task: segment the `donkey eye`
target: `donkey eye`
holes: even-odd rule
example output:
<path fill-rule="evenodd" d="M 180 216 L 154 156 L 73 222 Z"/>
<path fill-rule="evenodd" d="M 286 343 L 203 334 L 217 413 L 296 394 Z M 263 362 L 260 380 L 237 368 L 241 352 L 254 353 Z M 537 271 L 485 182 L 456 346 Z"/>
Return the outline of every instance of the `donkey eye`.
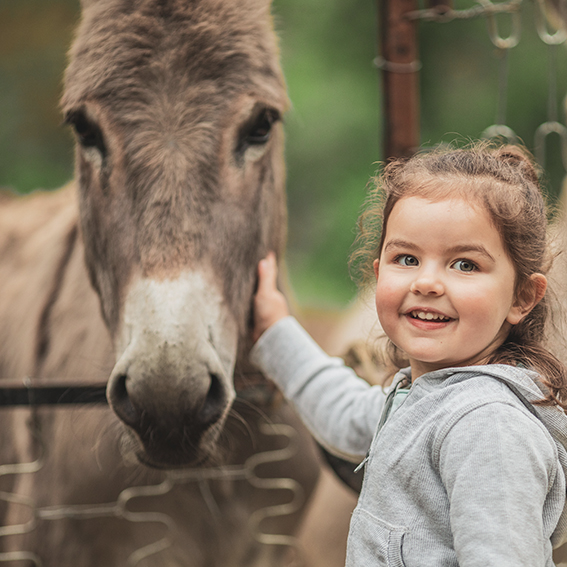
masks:
<path fill-rule="evenodd" d="M 265 144 L 269 139 L 273 124 L 280 118 L 276 111 L 269 109 L 264 109 L 256 118 L 249 128 L 246 137 L 247 144 L 254 145 Z"/>
<path fill-rule="evenodd" d="M 78 140 L 82 147 L 87 148 L 97 148 L 104 158 L 106 154 L 106 149 L 102 133 L 99 127 L 87 118 L 84 112 L 80 110 L 78 111 L 74 111 L 67 114 L 65 122 L 71 125 L 74 129 L 77 136 Z"/>
<path fill-rule="evenodd" d="M 239 129 L 235 149 L 235 155 L 238 163 L 243 163 L 242 160 L 246 151 L 250 148 L 254 147 L 260 149 L 269 141 L 271 134 L 273 125 L 281 118 L 278 110 L 261 105 L 257 105 L 252 115 Z"/>

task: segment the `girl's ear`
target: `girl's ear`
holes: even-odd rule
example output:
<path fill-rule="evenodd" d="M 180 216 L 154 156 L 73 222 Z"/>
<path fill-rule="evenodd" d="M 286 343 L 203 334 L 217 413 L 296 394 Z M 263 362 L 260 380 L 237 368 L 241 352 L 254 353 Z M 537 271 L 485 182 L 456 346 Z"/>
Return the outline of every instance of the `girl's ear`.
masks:
<path fill-rule="evenodd" d="M 375 259 L 373 262 L 373 266 L 376 279 L 378 279 L 379 267 L 379 259 Z"/>
<path fill-rule="evenodd" d="M 510 310 L 506 319 L 510 324 L 514 325 L 519 323 L 541 300 L 544 296 L 547 288 L 547 280 L 545 276 L 539 273 L 535 273 L 530 276 L 529 280 L 526 284 L 523 289 L 519 291 L 518 295 Z"/>

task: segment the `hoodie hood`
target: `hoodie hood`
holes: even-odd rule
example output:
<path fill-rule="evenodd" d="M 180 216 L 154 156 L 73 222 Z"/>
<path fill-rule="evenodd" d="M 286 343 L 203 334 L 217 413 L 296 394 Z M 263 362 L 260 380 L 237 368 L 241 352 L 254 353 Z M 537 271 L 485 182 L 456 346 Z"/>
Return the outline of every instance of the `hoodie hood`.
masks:
<path fill-rule="evenodd" d="M 463 373 L 471 377 L 479 374 L 488 375 L 506 384 L 514 393 L 529 411 L 543 423 L 553 438 L 557 447 L 559 463 L 567 477 L 567 416 L 562 408 L 557 406 L 533 405 L 548 393 L 545 387 L 540 381 L 537 373 L 527 369 L 497 364 L 495 365 L 488 365 L 446 369 L 430 373 L 430 375 L 445 372 L 446 377 L 448 372 L 452 375 Z M 553 546 L 557 547 L 567 542 L 567 502 L 562 514 L 552 537 Z"/>

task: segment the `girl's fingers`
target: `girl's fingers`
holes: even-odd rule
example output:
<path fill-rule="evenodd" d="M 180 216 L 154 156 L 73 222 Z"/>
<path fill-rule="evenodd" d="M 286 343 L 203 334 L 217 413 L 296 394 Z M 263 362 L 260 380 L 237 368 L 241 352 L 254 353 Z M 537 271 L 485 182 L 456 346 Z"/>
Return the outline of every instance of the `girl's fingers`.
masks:
<path fill-rule="evenodd" d="M 289 315 L 289 310 L 286 299 L 277 287 L 277 275 L 278 271 L 275 253 L 271 252 L 258 263 L 258 288 L 254 300 L 254 327 L 252 335 L 254 342 L 272 325 L 281 319 Z"/>
<path fill-rule="evenodd" d="M 264 259 L 260 261 L 258 270 L 259 276 L 258 292 L 265 292 L 277 289 L 277 266 L 275 254 L 274 252 L 270 252 Z"/>

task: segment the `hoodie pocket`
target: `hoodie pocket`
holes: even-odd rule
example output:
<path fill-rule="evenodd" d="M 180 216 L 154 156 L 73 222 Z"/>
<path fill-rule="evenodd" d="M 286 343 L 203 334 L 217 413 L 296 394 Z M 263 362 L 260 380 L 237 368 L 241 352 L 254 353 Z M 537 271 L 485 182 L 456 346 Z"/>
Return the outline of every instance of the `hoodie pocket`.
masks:
<path fill-rule="evenodd" d="M 364 567 L 368 566 L 405 567 L 402 556 L 402 548 L 403 538 L 406 532 L 405 527 L 391 525 L 377 518 L 365 510 L 356 509 L 352 516 L 347 549 L 346 567 Z"/>

